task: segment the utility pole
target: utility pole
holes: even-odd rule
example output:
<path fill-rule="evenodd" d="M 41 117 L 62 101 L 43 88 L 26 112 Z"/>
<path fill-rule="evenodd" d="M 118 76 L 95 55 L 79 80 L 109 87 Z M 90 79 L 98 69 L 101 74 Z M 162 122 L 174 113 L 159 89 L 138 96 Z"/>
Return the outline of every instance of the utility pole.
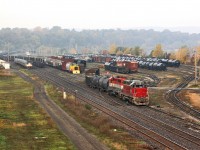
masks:
<path fill-rule="evenodd" d="M 9 64 L 9 54 L 10 56 L 9 51 L 9 43 L 5 43 L 7 50 L 7 60 Z"/>
<path fill-rule="evenodd" d="M 195 85 L 197 85 L 197 60 L 196 59 L 197 55 L 197 51 L 195 49 L 195 53 L 194 57 L 195 65 L 194 63 L 195 67 Z"/>
<path fill-rule="evenodd" d="M 8 45 L 8 64 L 9 62 L 10 53 L 9 50 L 9 43 Z"/>

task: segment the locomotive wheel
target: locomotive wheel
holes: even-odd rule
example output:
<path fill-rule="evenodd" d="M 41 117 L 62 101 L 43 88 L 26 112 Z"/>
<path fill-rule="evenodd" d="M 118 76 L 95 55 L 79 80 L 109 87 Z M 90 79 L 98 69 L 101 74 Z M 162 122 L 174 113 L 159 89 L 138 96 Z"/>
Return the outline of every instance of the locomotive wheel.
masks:
<path fill-rule="evenodd" d="M 125 101 L 126 101 L 126 99 L 124 95 L 122 95 L 122 100 Z"/>

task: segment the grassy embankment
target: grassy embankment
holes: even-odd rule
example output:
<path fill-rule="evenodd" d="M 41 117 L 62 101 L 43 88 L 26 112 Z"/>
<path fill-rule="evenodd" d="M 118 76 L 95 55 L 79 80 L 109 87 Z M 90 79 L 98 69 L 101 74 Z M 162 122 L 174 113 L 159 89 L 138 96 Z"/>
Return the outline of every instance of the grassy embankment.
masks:
<path fill-rule="evenodd" d="M 13 75 L 8 72 L 5 73 L 4 71 L 0 70 L 0 149 L 2 150 L 7 149 L 11 150 L 12 149 L 18 150 L 27 149 L 42 149 L 40 150 L 47 149 L 75 149 L 68 139 L 58 130 L 53 122 L 39 106 L 33 98 L 33 89 L 32 85 L 26 82 L 17 76 Z"/>
<path fill-rule="evenodd" d="M 64 100 L 62 97 L 62 92 L 53 86 L 49 84 L 48 83 L 45 87 L 50 97 L 61 107 L 69 114 L 74 118 L 85 128 L 90 132 L 94 134 L 109 147 L 114 150 L 120 150 L 125 149 L 123 150 L 130 149 L 150 149 L 150 148 L 146 143 L 133 138 L 133 137 L 129 135 L 129 133 L 122 128 L 116 125 L 116 122 L 112 121 L 109 117 L 99 112 L 91 107 L 90 105 L 86 104 L 80 103 L 78 98 L 76 102 L 75 99 L 74 95 L 68 94 L 67 95 L 67 99 Z"/>

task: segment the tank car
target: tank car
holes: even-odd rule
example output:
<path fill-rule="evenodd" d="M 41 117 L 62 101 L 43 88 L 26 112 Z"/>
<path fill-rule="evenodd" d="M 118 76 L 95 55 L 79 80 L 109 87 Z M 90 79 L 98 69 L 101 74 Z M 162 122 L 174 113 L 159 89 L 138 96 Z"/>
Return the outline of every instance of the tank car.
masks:
<path fill-rule="evenodd" d="M 95 76 L 99 76 L 100 74 L 99 68 L 92 68 L 90 69 L 85 71 L 85 81 L 88 86 L 92 87 L 93 86 L 92 83 L 93 79 Z"/>
<path fill-rule="evenodd" d="M 166 69 L 166 65 L 162 63 L 153 63 L 152 70 L 163 71 L 167 70 Z"/>
<path fill-rule="evenodd" d="M 179 67 L 180 65 L 180 61 L 179 60 L 165 59 L 161 59 L 162 64 L 163 63 L 168 67 Z"/>
<path fill-rule="evenodd" d="M 109 82 L 108 83 L 110 76 L 102 76 L 99 80 L 99 90 L 102 91 L 107 91 L 108 90 Z"/>
<path fill-rule="evenodd" d="M 180 65 L 180 61 L 178 60 L 173 60 L 173 66 L 175 67 L 179 67 Z"/>

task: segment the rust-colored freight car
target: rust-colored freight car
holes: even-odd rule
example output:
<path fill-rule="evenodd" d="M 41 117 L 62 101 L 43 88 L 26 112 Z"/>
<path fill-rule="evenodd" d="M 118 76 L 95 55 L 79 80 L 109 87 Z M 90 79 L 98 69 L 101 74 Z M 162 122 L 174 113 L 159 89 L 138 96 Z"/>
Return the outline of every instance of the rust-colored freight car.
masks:
<path fill-rule="evenodd" d="M 131 62 L 127 61 L 113 61 L 111 62 L 106 62 L 104 66 L 105 66 L 105 70 L 109 70 L 114 72 L 123 73 L 130 73 L 137 72 L 138 70 L 138 62 L 134 61 Z"/>
<path fill-rule="evenodd" d="M 93 56 L 92 59 L 94 62 L 101 63 L 109 62 L 113 59 L 111 57 L 107 56 Z"/>
<path fill-rule="evenodd" d="M 129 71 L 130 72 L 137 72 L 138 70 L 138 62 L 134 61 L 131 62 L 127 61 L 117 61 L 116 64 L 116 66 L 121 67 L 127 68 Z"/>

